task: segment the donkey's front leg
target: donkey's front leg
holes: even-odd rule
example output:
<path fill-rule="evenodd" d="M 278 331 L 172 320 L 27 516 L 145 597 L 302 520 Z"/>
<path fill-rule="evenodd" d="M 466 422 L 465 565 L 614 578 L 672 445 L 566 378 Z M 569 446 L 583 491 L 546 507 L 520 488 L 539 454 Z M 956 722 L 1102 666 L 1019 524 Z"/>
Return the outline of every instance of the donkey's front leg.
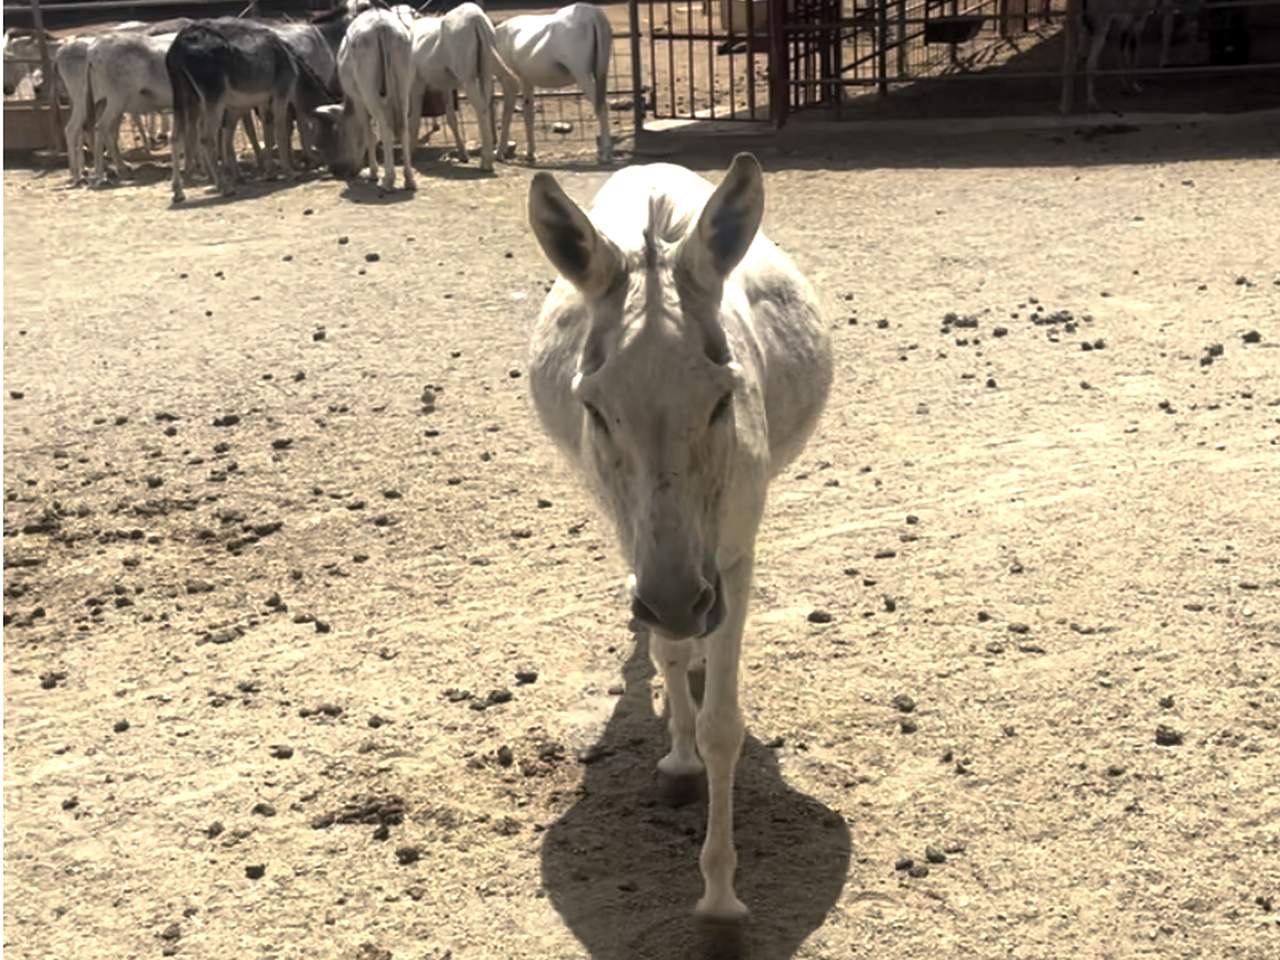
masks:
<path fill-rule="evenodd" d="M 749 912 L 734 892 L 734 876 L 737 859 L 733 841 L 733 793 L 734 775 L 744 736 L 744 725 L 738 699 L 738 679 L 741 642 L 749 598 L 753 558 L 743 557 L 731 570 L 722 572 L 722 587 L 726 592 L 727 617 L 722 626 L 706 639 L 707 664 L 704 697 L 696 722 L 697 745 L 707 769 L 708 791 L 708 825 L 700 860 L 705 892 L 696 905 L 696 914 L 706 919 L 724 921 L 743 920 Z"/>
<path fill-rule="evenodd" d="M 670 752 L 658 762 L 658 770 L 666 776 L 676 779 L 700 776 L 705 768 L 696 751 L 695 733 L 697 712 L 689 686 L 688 670 L 693 648 L 692 641 L 672 641 L 651 633 L 650 638 L 651 655 L 663 678 L 669 712 L 669 728 L 672 744 Z"/>

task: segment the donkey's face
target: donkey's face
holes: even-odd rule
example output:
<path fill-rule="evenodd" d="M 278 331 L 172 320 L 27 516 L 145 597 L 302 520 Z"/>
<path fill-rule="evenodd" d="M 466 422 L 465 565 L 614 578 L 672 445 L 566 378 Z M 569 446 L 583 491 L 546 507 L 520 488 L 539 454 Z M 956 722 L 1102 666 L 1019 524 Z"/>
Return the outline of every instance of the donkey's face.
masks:
<path fill-rule="evenodd" d="M 359 122 L 349 101 L 345 101 L 341 104 L 328 104 L 315 109 L 312 114 L 316 121 L 315 135 L 317 149 L 323 161 L 336 178 L 355 178 L 365 165 L 367 152 L 364 136 L 364 125 Z"/>
<path fill-rule="evenodd" d="M 584 457 L 617 522 L 624 554 L 633 566 L 632 610 L 636 619 L 674 640 L 704 635 L 718 628 L 726 613 L 718 563 L 722 518 L 738 445 L 735 423 L 735 397 L 743 388 L 741 369 L 732 359 L 721 316 L 724 282 L 754 240 L 763 210 L 763 188 L 759 165 L 750 156 L 740 156 L 701 212 L 695 229 L 674 246 L 661 240 L 661 223 L 667 214 L 663 201 L 650 199 L 650 222 L 641 252 L 624 255 L 561 190 L 549 173 L 535 176 L 530 199 L 530 222 L 546 255 L 583 296 L 590 320 L 572 390 L 581 410 Z"/>

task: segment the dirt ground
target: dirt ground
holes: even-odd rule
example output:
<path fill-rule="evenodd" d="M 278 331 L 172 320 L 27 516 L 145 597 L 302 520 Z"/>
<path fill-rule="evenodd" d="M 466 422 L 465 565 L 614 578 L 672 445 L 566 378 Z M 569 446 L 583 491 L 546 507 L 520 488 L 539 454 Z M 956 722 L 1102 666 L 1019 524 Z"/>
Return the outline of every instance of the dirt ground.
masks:
<path fill-rule="evenodd" d="M 162 180 L 101 191 L 66 189 L 63 172 L 4 172 L 5 954 L 13 958 L 625 958 L 697 957 L 712 949 L 690 922 L 704 809 L 660 802 L 652 766 L 665 747 L 658 684 L 627 624 L 623 575 L 608 529 L 538 430 L 522 376 L 526 330 L 552 275 L 523 222 L 530 169 L 505 165 L 494 178 L 428 160 L 415 198 L 325 181 L 252 186 L 230 203 L 201 195 L 174 209 Z M 1234 124 L 939 137 L 760 142 L 768 189 L 767 230 L 814 280 L 829 311 L 837 373 L 829 410 L 802 460 L 777 480 L 763 531 L 743 679 L 749 731 L 737 794 L 740 893 L 754 912 L 744 953 L 752 958 L 1270 958 L 1280 954 L 1280 246 L 1273 132 Z M 556 173 L 585 202 L 608 172 L 567 162 Z M 716 178 L 729 157 L 710 152 L 682 159 Z"/>

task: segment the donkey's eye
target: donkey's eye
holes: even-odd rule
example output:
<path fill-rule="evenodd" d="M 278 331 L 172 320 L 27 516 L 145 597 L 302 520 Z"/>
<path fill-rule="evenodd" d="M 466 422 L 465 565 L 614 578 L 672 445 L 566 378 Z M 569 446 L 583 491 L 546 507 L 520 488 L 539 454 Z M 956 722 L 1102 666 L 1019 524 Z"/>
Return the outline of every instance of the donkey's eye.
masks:
<path fill-rule="evenodd" d="M 607 422 L 605 418 L 595 406 L 589 403 L 585 403 L 584 405 L 591 419 L 595 426 L 608 435 L 609 431 Z"/>
<path fill-rule="evenodd" d="M 723 420 L 730 409 L 733 397 L 732 392 L 725 394 L 717 403 L 713 409 L 709 421 L 709 425 L 713 425 Z"/>

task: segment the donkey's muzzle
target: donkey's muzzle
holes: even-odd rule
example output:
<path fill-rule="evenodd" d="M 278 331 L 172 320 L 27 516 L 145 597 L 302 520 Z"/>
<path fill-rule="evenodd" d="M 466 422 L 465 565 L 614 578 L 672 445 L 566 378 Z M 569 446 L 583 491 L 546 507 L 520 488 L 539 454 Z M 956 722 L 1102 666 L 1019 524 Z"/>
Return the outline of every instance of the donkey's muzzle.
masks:
<path fill-rule="evenodd" d="M 637 589 L 632 600 L 632 615 L 637 621 L 671 639 L 684 639 L 705 635 L 715 629 L 723 619 L 724 609 L 719 577 L 713 586 L 700 576 L 694 590 L 675 591 L 671 590 L 647 596 Z"/>

